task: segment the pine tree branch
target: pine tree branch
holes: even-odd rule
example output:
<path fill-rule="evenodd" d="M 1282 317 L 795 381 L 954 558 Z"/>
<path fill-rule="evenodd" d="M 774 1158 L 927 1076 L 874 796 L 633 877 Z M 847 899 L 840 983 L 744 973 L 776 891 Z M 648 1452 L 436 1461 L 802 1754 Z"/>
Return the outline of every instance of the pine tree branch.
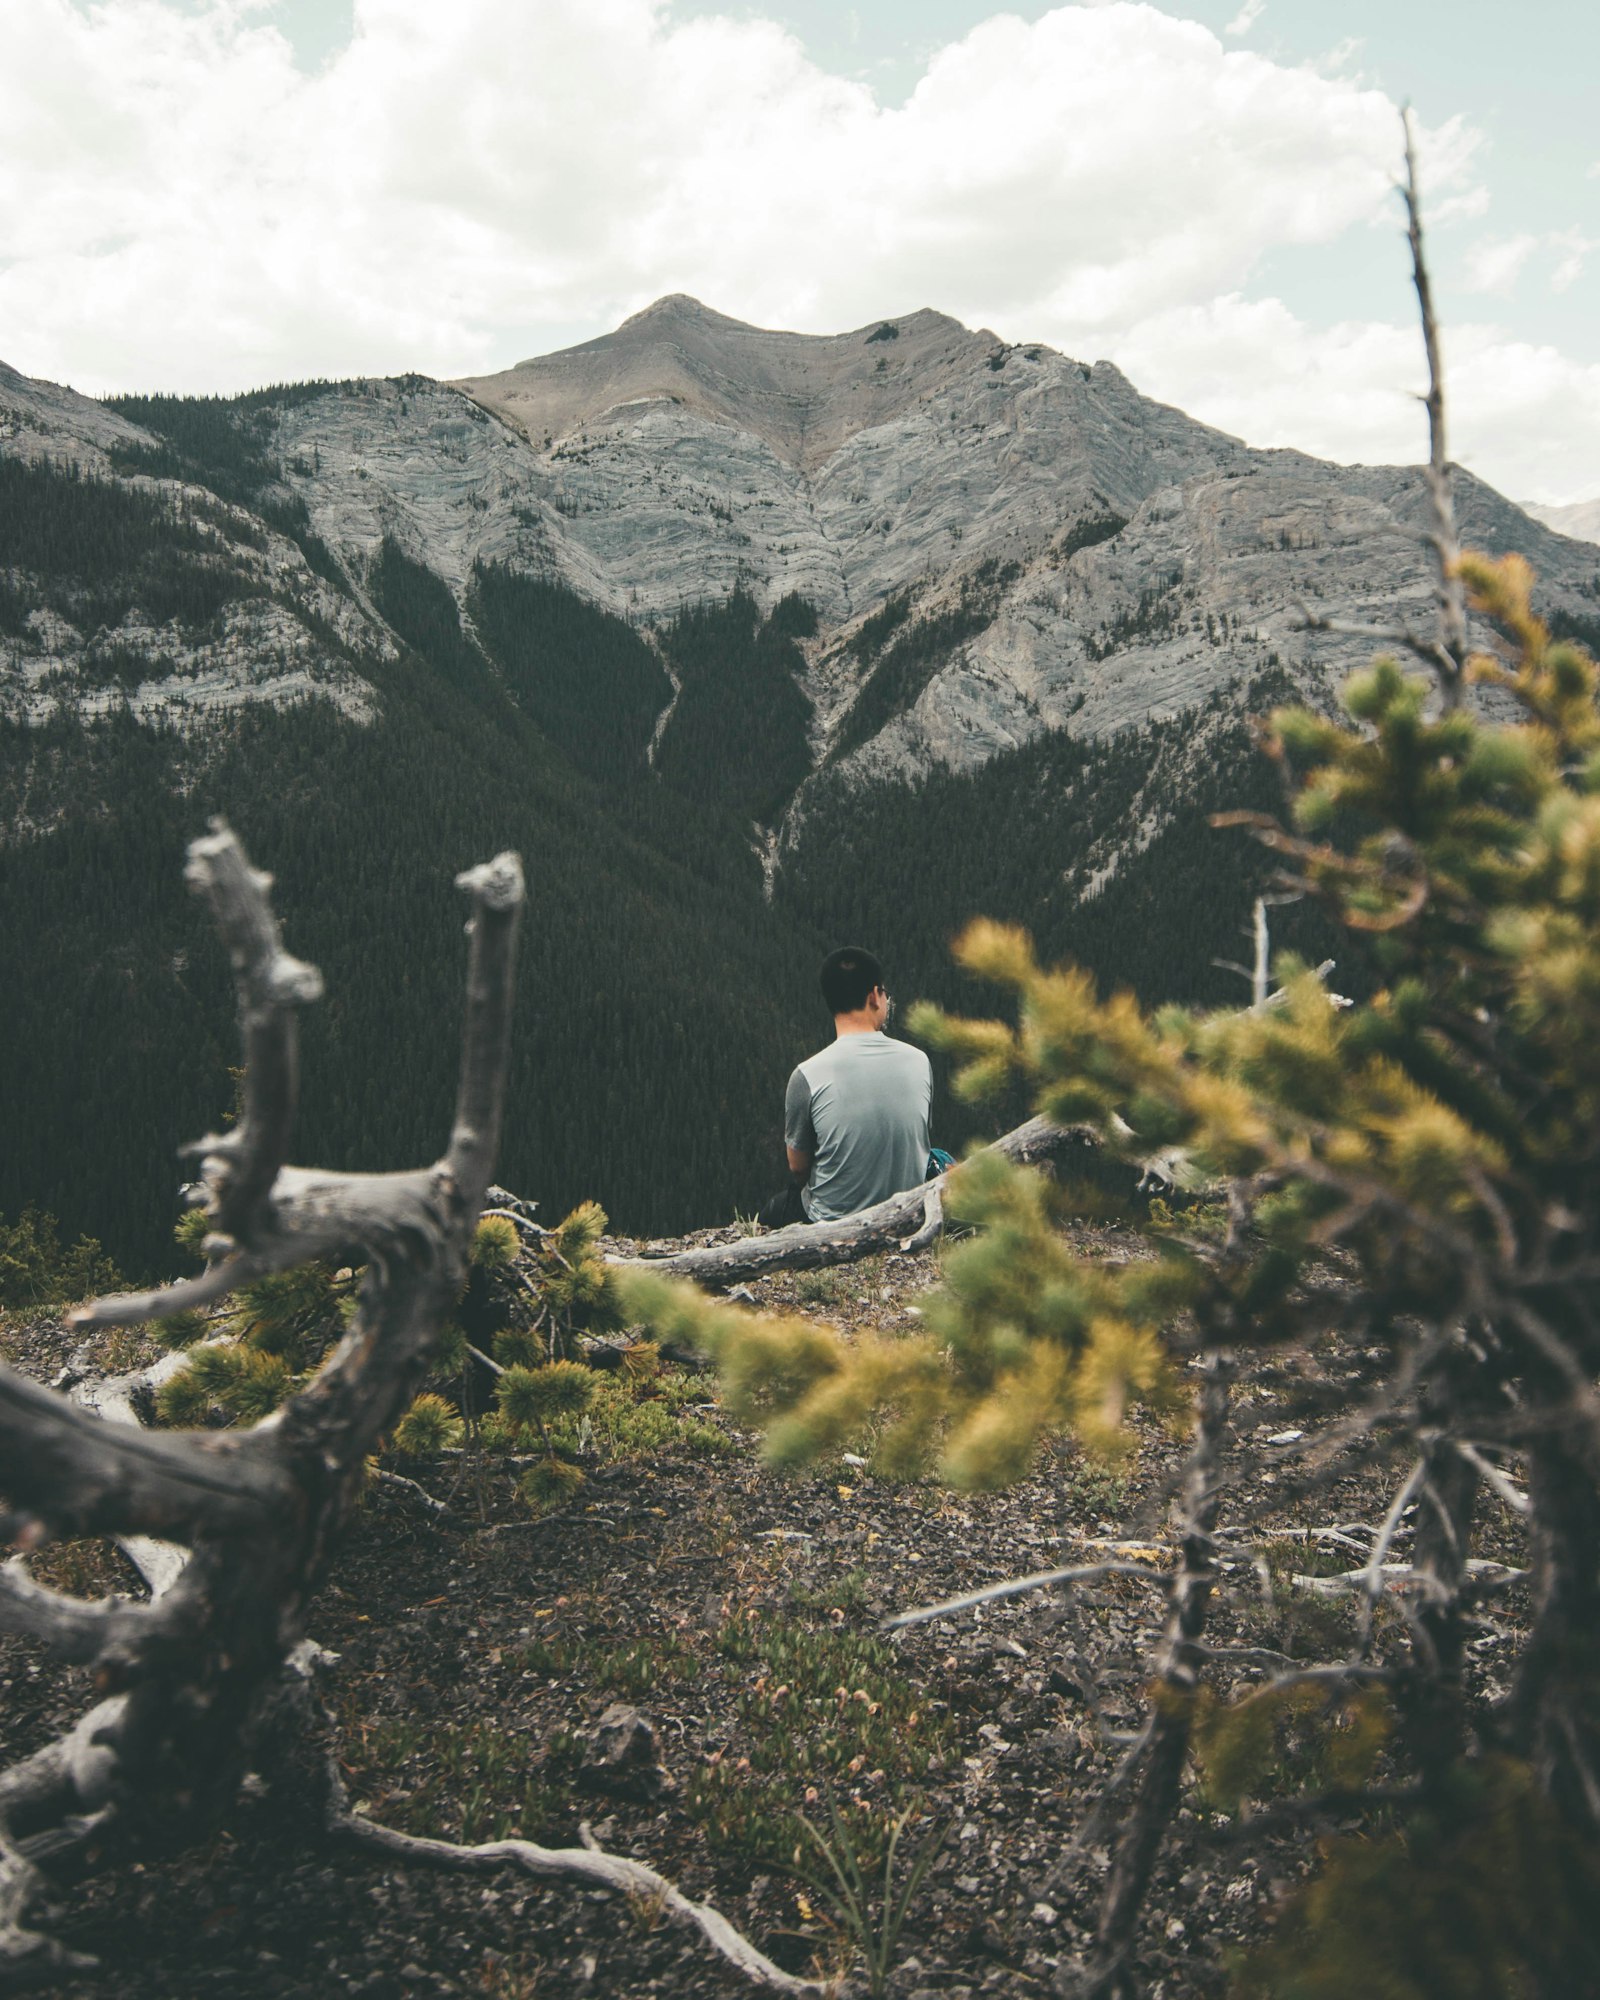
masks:
<path fill-rule="evenodd" d="M 1405 649 L 1434 669 L 1447 681 L 1457 673 L 1456 662 L 1439 638 L 1427 639 L 1406 625 L 1380 626 L 1329 617 L 1314 611 L 1302 601 L 1297 601 L 1298 629 L 1366 640 L 1375 645 L 1395 645 Z"/>
<path fill-rule="evenodd" d="M 517 856 L 508 852 L 457 876 L 455 885 L 472 897 L 466 1012 L 456 1107 L 446 1163 L 456 1182 L 457 1198 L 477 1216 L 488 1190 L 499 1143 L 508 1070 L 515 969 L 515 942 L 525 891 L 521 863 Z"/>
<path fill-rule="evenodd" d="M 418 1481 L 379 1466 L 373 1474 L 376 1484 L 385 1489 L 404 1493 L 419 1504 L 436 1519 L 454 1520 L 453 1510 L 443 1501 L 431 1494 Z"/>
<path fill-rule="evenodd" d="M 321 973 L 284 952 L 268 896 L 272 877 L 251 867 L 238 840 L 219 817 L 210 836 L 191 842 L 185 876 L 191 887 L 208 902 L 234 968 L 243 1050 L 242 1114 L 234 1131 L 195 1142 L 184 1150 L 201 1158 L 201 1178 L 211 1195 L 210 1208 L 218 1233 L 239 1243 L 265 1234 L 273 1182 L 286 1159 L 298 1101 L 298 1044 L 294 1008 L 322 996 Z"/>
<path fill-rule="evenodd" d="M 1480 1477 L 1512 1511 L 1521 1516 L 1527 1516 L 1532 1509 L 1528 1494 L 1507 1477 L 1498 1466 L 1486 1458 L 1472 1443 L 1455 1438 L 1452 1448 L 1471 1465 Z"/>
<path fill-rule="evenodd" d="M 1177 1805 L 1191 1737 L 1194 1705 L 1204 1661 L 1199 1647 L 1217 1574 L 1215 1533 L 1220 1486 L 1219 1465 L 1227 1433 L 1233 1363 L 1230 1355 L 1217 1350 L 1204 1357 L 1194 1436 L 1184 1478 L 1179 1562 L 1170 1575 L 1169 1609 L 1152 1676 L 1152 1693 L 1146 1726 L 1131 1756 L 1137 1784 L 1119 1830 L 1103 1895 L 1090 1962 L 1078 1989 L 1081 2000 L 1100 2000 L 1125 1988 L 1127 1963 L 1160 1848 Z"/>
<path fill-rule="evenodd" d="M 23 1558 L 15 1557 L 0 1566 L 0 1631 L 32 1637 L 66 1660 L 81 1663 L 95 1660 L 115 1641 L 123 1638 L 149 1616 L 147 1606 L 131 1600 L 116 1599 L 94 1602 L 72 1598 L 36 1584 L 26 1571 Z"/>
<path fill-rule="evenodd" d="M 1360 1654 L 1364 1658 L 1371 1647 L 1374 1612 L 1384 1593 L 1390 1567 L 1386 1560 L 1404 1516 L 1422 1486 L 1426 1473 L 1426 1459 L 1419 1456 L 1392 1502 L 1374 1539 L 1365 1566 L 1357 1574 L 1364 1599 L 1360 1635 Z"/>
<path fill-rule="evenodd" d="M 1349 1817 L 1375 1810 L 1387 1810 L 1419 1804 L 1427 1797 L 1423 1787 L 1412 1785 L 1393 1785 L 1362 1788 L 1334 1788 L 1302 1798 L 1278 1801 L 1264 1807 L 1241 1812 L 1225 1825 L 1200 1826 L 1200 1837 L 1230 1846 L 1246 1840 L 1259 1841 L 1263 1835 L 1303 1826 L 1309 1821 Z"/>
<path fill-rule="evenodd" d="M 1370 1565 L 1329 1576 L 1294 1574 L 1290 1580 L 1295 1589 L 1331 1597 L 1351 1592 L 1361 1594 L 1372 1604 L 1388 1592 L 1439 1593 L 1439 1583 L 1429 1573 L 1410 1564 L 1385 1561 L 1375 1572 Z M 1476 1593 L 1506 1587 L 1527 1577 L 1528 1570 L 1483 1558 L 1468 1558 L 1463 1565 L 1464 1574 Z"/>

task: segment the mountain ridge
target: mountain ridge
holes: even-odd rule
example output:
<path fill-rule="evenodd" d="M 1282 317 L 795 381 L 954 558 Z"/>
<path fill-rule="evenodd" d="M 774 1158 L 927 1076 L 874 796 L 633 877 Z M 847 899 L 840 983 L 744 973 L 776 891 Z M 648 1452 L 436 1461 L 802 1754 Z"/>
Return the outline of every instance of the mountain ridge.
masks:
<path fill-rule="evenodd" d="M 1587 501 L 1552 506 L 1535 503 L 1522 503 L 1524 513 L 1559 534 L 1575 539 L 1600 544 L 1600 495 Z"/>
<path fill-rule="evenodd" d="M 122 397 L 105 404 L 0 371 L 0 932 L 28 946 L 0 956 L 0 1096 L 14 1113 L 0 1167 L 0 1211 L 36 1199 L 148 1270 L 165 1254 L 170 1149 L 226 1106 L 232 1005 L 178 880 L 180 847 L 212 811 L 226 811 L 297 910 L 296 942 L 325 966 L 331 1001 L 306 1027 L 306 1145 L 333 1162 L 379 1166 L 419 1155 L 452 1085 L 444 1020 L 456 1004 L 452 871 L 508 844 L 528 855 L 541 913 L 523 948 L 526 1020 L 508 1118 L 506 1173 L 555 1212 L 593 1194 L 634 1232 L 680 1229 L 761 1201 L 781 1163 L 781 1077 L 820 1040 L 811 969 L 826 946 L 871 933 L 903 987 L 965 1010 L 987 1004 L 949 968 L 948 939 L 980 911 L 1033 927 L 1048 952 L 1081 952 L 1104 981 L 1207 1004 L 1234 997 L 1224 961 L 1270 862 L 1205 827 L 1217 804 L 1273 805 L 1243 717 L 1299 692 L 1321 702 L 1369 643 L 1302 632 L 1299 607 L 1383 624 L 1432 616 L 1425 491 L 1415 468 L 1336 468 L 1293 452 L 1258 452 L 1142 395 L 1118 372 L 919 314 L 833 337 L 765 334 L 676 299 L 546 374 L 589 417 L 547 446 L 458 388 L 418 376 L 285 386 L 236 398 Z M 1463 474 L 1456 491 L 1468 540 L 1528 550 L 1554 613 L 1593 626 L 1600 564 Z M 615 386 L 660 385 L 659 365 L 696 372 L 699 399 L 617 406 Z M 940 1095 L 940 1135 L 959 1144 L 972 1118 Z M 964 850 L 938 865 L 946 826 Z"/>
<path fill-rule="evenodd" d="M 796 595 L 816 610 L 800 671 L 818 762 L 844 762 L 865 780 L 977 763 L 1054 726 L 1102 735 L 1193 706 L 1280 659 L 1313 695 L 1364 658 L 1364 641 L 1305 632 L 1301 604 L 1352 623 L 1427 617 L 1431 598 L 1424 489 L 1414 468 L 1336 466 L 1292 450 L 1260 451 L 1141 395 L 1111 363 L 1082 364 L 1040 343 L 1006 344 L 930 309 L 830 336 L 761 330 L 676 293 L 654 302 L 595 340 L 455 385 L 413 376 L 263 392 L 204 410 L 253 437 L 259 483 L 210 508 L 208 532 L 240 581 L 231 630 L 199 648 L 153 628 L 118 628 L 119 697 L 153 709 L 242 698 L 295 698 L 318 679 L 359 710 L 364 669 L 393 648 L 362 579 L 390 541 L 446 581 L 464 612 L 477 567 L 496 564 L 554 581 L 648 629 L 694 603 L 748 593 L 763 610 Z M 5 370 L 0 376 L 0 455 L 72 463 L 205 511 L 206 473 L 113 409 Z M 1551 532 L 1463 473 L 1457 489 L 1467 539 L 1529 553 L 1548 604 L 1568 619 L 1591 617 L 1600 589 L 1583 544 Z M 43 618 L 0 642 L 0 699 L 38 703 L 93 665 L 96 640 Z M 869 643 L 875 621 L 898 611 L 907 627 L 880 658 Z M 140 652 L 165 664 L 154 692 L 135 679 Z M 160 399 L 121 399 L 152 423 Z M 537 430 L 541 409 L 566 427 Z"/>

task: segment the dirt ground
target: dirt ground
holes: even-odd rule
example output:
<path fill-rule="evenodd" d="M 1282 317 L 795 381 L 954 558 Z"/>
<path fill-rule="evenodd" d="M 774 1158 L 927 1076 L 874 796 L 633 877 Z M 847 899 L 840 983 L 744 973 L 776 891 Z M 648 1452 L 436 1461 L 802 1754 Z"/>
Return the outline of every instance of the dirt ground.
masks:
<path fill-rule="evenodd" d="M 475 1479 L 460 1460 L 409 1470 L 452 1510 L 442 1521 L 402 1486 L 377 1487 L 342 1550 L 312 1618 L 312 1637 L 333 1656 L 318 1675 L 352 1802 L 378 1821 L 410 1832 L 477 1841 L 513 1832 L 549 1844 L 576 1844 L 580 1822 L 610 1851 L 639 1858 L 722 1911 L 786 1968 L 831 1974 L 852 1963 L 852 1939 L 808 1875 L 828 1866 L 797 1814 L 875 1869 L 890 1825 L 909 1810 L 901 1861 L 938 1842 L 895 1947 L 888 1991 L 901 1996 L 1044 1993 L 1089 1940 L 1113 1816 L 1072 1853 L 1088 1811 L 1142 1713 L 1143 1665 L 1163 1599 L 1135 1578 L 1030 1594 L 883 1636 L 881 1617 L 1013 1576 L 1094 1558 L 1108 1540 L 1141 1539 L 1158 1559 L 1181 1442 L 1150 1426 L 1130 1467 L 1112 1472 L 1062 1449 L 1013 1491 L 981 1497 L 882 1482 L 847 1458 L 798 1478 L 773 1474 L 716 1405 L 711 1377 L 683 1377 L 677 1406 L 693 1417 L 694 1449 L 597 1461 L 574 1499 L 534 1520 L 506 1478 Z M 206 1848 L 60 1884 L 39 1920 L 102 1967 L 60 1988 L 78 2000 L 178 2000 L 178 1996 L 426 1996 L 729 1995 L 755 1989 L 655 1905 L 519 1873 L 453 1874 L 330 1842 L 301 1792 L 262 1770 Z M 1162 1860 L 1137 1965 L 1151 2000 L 1222 1994 L 1229 1954 L 1261 1935 L 1312 1857 L 1305 1836 L 1252 1840 L 1192 1788 Z M 1284 1541 L 1267 1579 L 1238 1563 L 1213 1633 L 1219 1641 L 1323 1658 L 1349 1635 L 1348 1606 L 1288 1582 L 1317 1561 L 1304 1542 Z M 845 1324 L 908 1327 L 937 1270 L 924 1255 L 756 1285 L 755 1298 Z M 89 1705 L 88 1681 L 18 1641 L 0 1642 L 2 1761 L 25 1752 Z M 1296 1356 L 1240 1415 L 1258 1441 L 1313 1422 L 1304 1411 L 1352 1393 L 1360 1357 Z M 1275 1514 L 1270 1470 L 1253 1470 L 1224 1510 L 1253 1509 L 1268 1527 L 1376 1521 L 1388 1500 L 1381 1479 L 1357 1480 Z M 136 1586 L 120 1555 L 101 1544 L 47 1551 L 35 1573 L 79 1592 Z M 619 1702 L 649 1718 L 660 1761 L 618 1771 L 597 1761 L 597 1724 Z M 38 1325 L 9 1331 L 10 1360 L 47 1379 L 62 1357 L 61 1336 Z M 1492 1695 L 1505 1632 L 1487 1623 L 1472 1655 L 1481 1693 Z M 1223 1686 L 1246 1687 L 1263 1669 L 1243 1663 Z M 868 1942 L 882 1933 L 880 1901 L 869 1901 Z"/>

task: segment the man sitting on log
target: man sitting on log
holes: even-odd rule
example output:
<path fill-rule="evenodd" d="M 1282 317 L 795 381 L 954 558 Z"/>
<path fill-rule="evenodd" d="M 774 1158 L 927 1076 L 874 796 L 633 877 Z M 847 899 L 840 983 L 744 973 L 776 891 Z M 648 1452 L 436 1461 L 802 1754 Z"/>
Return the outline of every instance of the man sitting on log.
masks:
<path fill-rule="evenodd" d="M 829 954 L 820 971 L 821 994 L 834 1019 L 835 1041 L 796 1067 L 788 1082 L 785 1104 L 785 1134 L 790 1184 L 760 1211 L 758 1221 L 765 1228 L 842 1219 L 919 1184 L 949 1162 L 946 1155 L 930 1156 L 931 1067 L 925 1053 L 884 1033 L 892 1008 L 881 964 L 870 951 L 845 946 Z"/>

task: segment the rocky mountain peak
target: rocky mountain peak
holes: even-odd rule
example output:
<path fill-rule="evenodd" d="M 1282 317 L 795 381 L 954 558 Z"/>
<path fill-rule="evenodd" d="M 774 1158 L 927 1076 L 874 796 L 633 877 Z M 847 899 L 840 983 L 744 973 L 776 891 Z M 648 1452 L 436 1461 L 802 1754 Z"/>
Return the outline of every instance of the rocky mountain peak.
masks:
<path fill-rule="evenodd" d="M 782 460 L 801 471 L 812 472 L 858 434 L 881 425 L 973 369 L 1001 347 L 994 335 L 928 309 L 828 336 L 759 328 L 721 314 L 684 294 L 670 294 L 631 316 L 610 334 L 548 356 L 530 358 L 497 375 L 462 379 L 454 385 L 523 431 L 535 443 L 560 441 L 623 412 L 640 412 L 653 403 L 680 407 L 758 438 Z"/>
<path fill-rule="evenodd" d="M 144 433 L 108 408 L 66 386 L 30 378 L 0 360 L 0 455 L 77 464 L 88 471 L 105 472 L 111 448 L 151 443 Z"/>
<path fill-rule="evenodd" d="M 623 320 L 614 332 L 585 345 L 595 346 L 614 341 L 631 330 L 655 329 L 668 322 L 695 323 L 742 332 L 757 331 L 746 323 L 717 312 L 685 292 L 664 295 Z M 532 357 L 518 366 L 532 366 L 543 357 Z"/>

